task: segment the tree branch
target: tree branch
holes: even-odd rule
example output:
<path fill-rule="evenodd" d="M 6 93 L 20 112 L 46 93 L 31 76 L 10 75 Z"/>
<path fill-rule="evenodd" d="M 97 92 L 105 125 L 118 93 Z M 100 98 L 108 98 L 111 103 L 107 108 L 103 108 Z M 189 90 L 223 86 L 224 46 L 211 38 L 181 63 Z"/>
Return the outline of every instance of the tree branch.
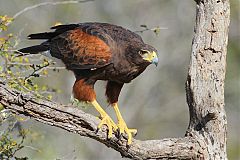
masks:
<path fill-rule="evenodd" d="M 49 5 L 56 5 L 71 4 L 83 3 L 93 1 L 95 0 L 81 0 L 83 1 L 79 0 L 66 0 L 68 1 L 64 1 L 50 2 L 44 2 L 40 3 L 27 7 L 22 10 L 18 12 L 14 15 L 13 14 L 12 18 L 15 19 L 21 15 L 28 11 L 42 6 Z M 5 23 L 6 26 L 10 25 L 12 22 L 13 21 Z M 0 29 L 0 33 L 2 30 L 3 29 Z"/>
<path fill-rule="evenodd" d="M 6 109 L 9 109 L 13 112 L 17 114 L 22 114 L 30 117 L 38 121 L 46 124 L 64 129 L 70 132 L 94 139 L 107 146 L 112 148 L 121 153 L 122 156 L 134 159 L 194 159 L 197 157 L 201 157 L 202 149 L 193 137 L 175 138 L 168 138 L 160 140 L 152 140 L 142 141 L 133 139 L 133 143 L 129 146 L 127 146 L 127 140 L 125 136 L 120 138 L 117 133 L 114 133 L 113 138 L 109 139 L 107 137 L 107 130 L 105 126 L 100 130 L 97 131 L 97 127 L 100 121 L 98 118 L 82 111 L 80 109 L 73 106 L 66 106 L 49 101 L 34 98 L 32 95 L 27 94 L 23 94 L 18 91 L 11 89 L 2 83 L 0 85 L 0 103 L 3 104 Z"/>
<path fill-rule="evenodd" d="M 67 1 L 50 2 L 44 2 L 31 6 L 27 7 L 20 11 L 16 13 L 13 17 L 15 19 L 19 16 L 28 11 L 42 6 L 49 5 L 57 5 L 66 4 L 70 4 L 83 3 L 91 1 L 95 1 L 93 0 L 81 0 L 83 1 L 75 0 L 69 0 Z"/>

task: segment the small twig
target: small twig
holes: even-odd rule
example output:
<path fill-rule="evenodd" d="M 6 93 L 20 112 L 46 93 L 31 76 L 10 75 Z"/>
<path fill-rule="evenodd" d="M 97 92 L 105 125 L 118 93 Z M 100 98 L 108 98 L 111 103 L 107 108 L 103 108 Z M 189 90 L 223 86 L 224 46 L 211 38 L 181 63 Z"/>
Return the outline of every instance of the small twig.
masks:
<path fill-rule="evenodd" d="M 7 50 L 1 49 L 2 52 L 8 52 L 13 53 L 14 51 L 15 55 L 11 58 L 17 58 L 18 57 L 31 55 L 35 55 L 36 54 L 26 53 L 20 52 L 19 50 L 13 49 L 9 49 Z"/>
<path fill-rule="evenodd" d="M 34 65 L 30 63 L 26 63 L 14 62 L 9 62 L 8 65 L 14 65 L 25 66 L 29 66 Z"/>
<path fill-rule="evenodd" d="M 67 68 L 65 67 L 59 67 L 50 66 L 46 67 L 47 69 L 56 70 L 62 70 Z"/>
<path fill-rule="evenodd" d="M 33 69 L 33 72 L 26 77 L 25 77 L 24 81 L 27 81 L 29 78 L 34 77 L 36 77 L 34 76 L 43 70 L 41 69 L 44 69 L 50 65 L 50 63 L 48 63 L 42 66 L 39 66 L 37 69 L 33 67 L 34 71 Z"/>
<path fill-rule="evenodd" d="M 85 0 L 81 1 L 73 0 L 69 0 L 71 1 L 66 1 L 50 2 L 45 2 L 41 3 L 31 6 L 25 8 L 14 15 L 13 18 L 15 19 L 22 14 L 30 10 L 37 8 L 41 6 L 50 5 L 54 5 L 69 4 L 83 3 L 85 2 L 94 1 L 92 0 Z"/>
<path fill-rule="evenodd" d="M 20 11 L 15 14 L 12 18 L 15 19 L 24 13 L 28 11 L 42 6 L 49 5 L 55 5 L 70 4 L 83 3 L 93 1 L 95 0 L 85 0 L 81 1 L 75 0 L 68 0 L 70 1 L 66 1 L 50 2 L 44 2 L 31 6 L 27 7 Z M 9 22 L 5 24 L 7 26 L 11 24 L 11 22 Z M 3 29 L 0 29 L 0 33 L 2 30 Z"/>
<path fill-rule="evenodd" d="M 142 29 L 143 28 L 145 29 L 135 31 L 135 33 L 142 33 L 148 31 L 152 31 L 156 34 L 158 34 L 160 30 L 167 29 L 169 28 L 163 27 L 159 27 L 149 28 L 145 25 L 141 25 Z"/>
<path fill-rule="evenodd" d="M 12 154 L 13 155 L 15 155 L 17 151 L 21 150 L 24 146 L 23 147 L 23 143 L 26 137 L 26 135 L 22 135 L 21 137 L 21 141 L 20 142 L 17 146 L 17 149 L 14 150 Z"/>
<path fill-rule="evenodd" d="M 23 29 L 20 29 L 18 33 L 17 33 L 15 37 L 16 37 L 15 40 L 15 45 L 14 43 L 13 48 L 16 48 L 21 41 L 21 39 L 19 38 L 22 34 L 22 33 L 25 29 L 26 28 L 21 28 Z"/>
<path fill-rule="evenodd" d="M 38 149 L 32 146 L 24 146 L 24 148 L 28 148 L 38 152 L 41 150 L 39 149 Z"/>
<path fill-rule="evenodd" d="M 13 62 L 8 62 L 8 65 L 12 65 L 25 66 L 30 66 L 35 65 L 31 63 L 27 63 Z M 54 66 L 46 66 L 45 69 L 54 70 L 61 70 L 66 69 L 66 67 Z"/>
<path fill-rule="evenodd" d="M 34 54 L 29 53 L 25 53 L 21 52 L 18 50 L 7 50 L 10 52 L 18 53 L 12 57 L 15 58 L 23 56 L 34 55 Z"/>

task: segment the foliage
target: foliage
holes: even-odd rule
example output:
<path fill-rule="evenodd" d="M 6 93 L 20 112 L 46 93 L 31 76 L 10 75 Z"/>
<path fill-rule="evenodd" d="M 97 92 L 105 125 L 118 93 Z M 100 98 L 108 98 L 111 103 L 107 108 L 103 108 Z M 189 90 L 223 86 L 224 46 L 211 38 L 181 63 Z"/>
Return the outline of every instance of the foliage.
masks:
<path fill-rule="evenodd" d="M 24 147 L 23 143 L 26 137 L 27 131 L 27 130 L 22 128 L 19 120 L 18 117 L 12 114 L 6 110 L 2 110 L 0 113 L 0 123 L 1 127 L 4 127 L 3 124 L 7 125 L 4 130 L 0 132 L 0 159 L 4 160 L 5 159 L 12 159 L 14 158 L 16 160 L 26 160 L 29 158 L 25 157 L 20 157 L 22 158 L 16 157 L 16 153 L 22 149 L 24 148 Z M 17 137 L 15 138 L 13 138 L 15 135 L 13 131 L 13 130 L 17 130 Z"/>
<path fill-rule="evenodd" d="M 44 98 L 50 101 L 52 97 L 52 93 L 58 91 L 45 85 L 40 85 L 36 83 L 36 79 L 40 77 L 44 77 L 48 76 L 49 70 L 58 71 L 59 69 L 58 67 L 54 67 L 54 62 L 47 58 L 43 56 L 39 55 L 34 55 L 22 53 L 15 49 L 18 44 L 19 40 L 17 36 L 15 36 L 11 33 L 4 33 L 8 31 L 8 26 L 14 19 L 10 17 L 6 16 L 0 16 L 0 32 L 3 31 L 4 32 L 2 37 L 0 37 L 0 82 L 7 84 L 11 88 L 18 90 L 22 92 L 30 92 L 36 96 L 40 98 Z M 16 153 L 25 147 L 23 144 L 25 139 L 28 132 L 26 129 L 22 129 L 21 124 L 22 119 L 15 115 L 11 114 L 6 110 L 2 104 L 0 104 L 0 126 L 1 130 L 0 135 L 0 159 L 5 159 L 26 160 L 29 158 L 25 157 L 16 157 Z"/>
<path fill-rule="evenodd" d="M 59 69 L 53 66 L 55 63 L 47 58 L 43 56 L 27 54 L 19 52 L 15 49 L 19 42 L 19 38 L 10 33 L 0 38 L 0 59 L 1 57 L 0 65 L 1 63 L 0 70 L 0 81 L 6 83 L 12 88 L 19 90 L 23 92 L 30 92 L 40 98 L 46 98 L 50 100 L 52 97 L 51 93 L 58 90 L 51 88 L 45 85 L 41 86 L 33 82 L 39 77 L 44 77 L 48 76 L 49 70 L 58 71 Z M 0 30 L 7 31 L 7 24 L 14 19 L 4 16 L 0 16 L 1 19 L 0 24 Z"/>
<path fill-rule="evenodd" d="M 156 33 L 154 34 L 158 36 L 160 34 L 160 30 L 164 29 L 168 29 L 166 28 L 162 28 L 158 26 L 157 26 L 153 28 L 150 28 L 146 25 L 144 24 L 139 26 L 144 29 L 136 31 L 134 32 L 138 33 L 142 33 L 146 31 L 153 31 L 151 32 Z"/>

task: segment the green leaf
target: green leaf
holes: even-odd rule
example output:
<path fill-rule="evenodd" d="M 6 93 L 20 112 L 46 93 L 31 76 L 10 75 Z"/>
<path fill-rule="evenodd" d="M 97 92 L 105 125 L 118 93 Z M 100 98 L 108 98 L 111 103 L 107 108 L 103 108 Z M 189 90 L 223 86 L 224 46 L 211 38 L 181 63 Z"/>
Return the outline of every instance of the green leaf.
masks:
<path fill-rule="evenodd" d="M 4 107 L 0 102 L 0 111 L 4 109 Z"/>
<path fill-rule="evenodd" d="M 3 31 L 6 31 L 7 30 L 7 26 L 3 24 L 1 24 L 0 27 Z"/>
<path fill-rule="evenodd" d="M 157 28 L 153 28 L 155 29 L 153 30 L 156 35 L 159 35 L 160 31 L 160 27 L 155 27 Z"/>

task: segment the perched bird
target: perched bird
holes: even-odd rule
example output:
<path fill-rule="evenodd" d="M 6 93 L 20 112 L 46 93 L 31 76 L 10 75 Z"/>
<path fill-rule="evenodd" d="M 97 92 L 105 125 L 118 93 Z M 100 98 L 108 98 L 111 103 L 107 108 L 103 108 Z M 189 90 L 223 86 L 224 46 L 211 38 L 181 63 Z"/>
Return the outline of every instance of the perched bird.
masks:
<path fill-rule="evenodd" d="M 84 101 L 92 104 L 100 114 L 101 121 L 97 128 L 101 128 L 103 124 L 108 126 L 108 137 L 111 138 L 114 130 L 115 131 L 119 130 L 120 134 L 126 133 L 128 136 L 128 145 L 132 143 L 132 134 L 136 134 L 137 130 L 135 129 L 129 129 L 123 119 L 118 107 L 118 98 L 123 85 L 130 82 L 144 71 L 148 65 L 153 64 L 157 66 L 158 62 L 157 51 L 154 47 L 144 43 L 141 37 L 137 34 L 129 30 L 119 26 L 105 23 L 81 23 L 75 24 L 60 25 L 52 27 L 53 32 L 48 32 L 31 34 L 27 37 L 30 39 L 45 39 L 46 41 L 40 44 L 21 49 L 18 51 L 25 53 L 35 54 L 46 51 L 50 51 L 51 56 L 62 60 L 68 70 L 72 70 L 76 78 L 76 80 L 73 86 L 73 94 L 76 99 L 80 101 Z M 94 85 L 97 80 L 102 80 L 107 81 L 106 92 L 106 96 L 108 101 L 114 109 L 117 117 L 118 123 L 116 124 L 98 103 L 96 99 L 96 94 L 94 90 Z"/>

